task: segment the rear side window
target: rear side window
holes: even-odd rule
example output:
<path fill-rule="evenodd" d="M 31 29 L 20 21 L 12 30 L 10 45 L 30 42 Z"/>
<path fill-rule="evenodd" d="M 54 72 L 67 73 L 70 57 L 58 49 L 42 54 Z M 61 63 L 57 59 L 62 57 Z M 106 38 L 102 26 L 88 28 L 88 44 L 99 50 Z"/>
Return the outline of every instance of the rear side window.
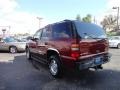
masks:
<path fill-rule="evenodd" d="M 57 39 L 64 38 L 70 38 L 71 36 L 70 24 L 68 23 L 58 23 L 60 24 L 56 24 L 52 26 L 53 38 Z"/>

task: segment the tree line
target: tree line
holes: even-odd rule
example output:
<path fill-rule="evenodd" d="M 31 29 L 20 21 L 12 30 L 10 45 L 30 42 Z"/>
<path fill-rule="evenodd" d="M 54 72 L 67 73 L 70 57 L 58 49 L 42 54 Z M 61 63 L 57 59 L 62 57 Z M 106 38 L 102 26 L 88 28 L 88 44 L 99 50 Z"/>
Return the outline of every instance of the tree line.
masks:
<path fill-rule="evenodd" d="M 117 17 L 112 15 L 108 15 L 107 17 L 106 15 L 100 23 L 104 30 L 109 29 L 113 29 L 114 31 L 117 27 L 116 26 Z M 92 22 L 92 15 L 91 14 L 87 14 L 85 17 L 81 18 L 79 14 L 76 16 L 76 20 L 77 20 L 90 23 Z"/>
<path fill-rule="evenodd" d="M 92 22 L 92 16 L 89 14 L 88 13 L 85 17 L 81 18 L 79 14 L 76 16 L 76 20 L 77 20 L 90 23 Z"/>

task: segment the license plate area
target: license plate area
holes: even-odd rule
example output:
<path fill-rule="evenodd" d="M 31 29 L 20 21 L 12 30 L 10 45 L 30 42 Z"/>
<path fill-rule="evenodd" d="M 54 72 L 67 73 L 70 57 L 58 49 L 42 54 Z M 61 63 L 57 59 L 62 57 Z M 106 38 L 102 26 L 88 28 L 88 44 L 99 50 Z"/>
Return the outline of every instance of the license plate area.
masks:
<path fill-rule="evenodd" d="M 102 57 L 101 56 L 94 58 L 95 65 L 96 64 L 101 64 L 102 62 Z"/>

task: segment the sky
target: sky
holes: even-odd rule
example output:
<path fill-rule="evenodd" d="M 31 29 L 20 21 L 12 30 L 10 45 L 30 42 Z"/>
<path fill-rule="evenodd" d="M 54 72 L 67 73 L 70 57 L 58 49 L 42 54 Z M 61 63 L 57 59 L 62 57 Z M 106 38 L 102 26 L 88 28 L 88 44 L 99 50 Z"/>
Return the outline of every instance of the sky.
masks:
<path fill-rule="evenodd" d="M 51 20 L 63 19 L 68 18 L 75 18 L 76 14 L 81 14 L 79 15 L 84 16 L 89 13 L 95 14 L 99 12 L 100 10 L 104 10 L 106 1 L 104 0 L 81 0 L 83 1 L 79 0 L 35 0 L 37 1 L 32 0 L 20 0 L 18 1 L 21 5 L 21 9 L 22 9 L 31 13 L 34 11 L 34 12 L 42 15 Z M 29 1 L 29 3 L 27 2 Z"/>
<path fill-rule="evenodd" d="M 106 15 L 112 13 L 116 14 L 116 13 L 115 9 L 113 12 L 112 7 L 115 6 L 120 6 L 120 1 L 118 0 L 0 0 L 0 34 L 1 32 L 2 34 L 1 29 L 5 28 L 7 29 L 7 33 L 15 34 L 20 33 L 29 33 L 33 34 L 35 31 L 39 29 L 39 20 L 36 18 L 38 17 L 42 18 L 40 25 L 40 27 L 42 27 L 50 23 L 52 23 L 64 20 L 65 19 L 75 19 L 78 14 L 82 17 L 83 17 L 87 14 L 91 14 L 93 18 L 94 17 L 95 17 L 97 22 L 99 23 L 103 18 Z M 10 28 L 8 27 L 9 25 L 10 27 Z"/>

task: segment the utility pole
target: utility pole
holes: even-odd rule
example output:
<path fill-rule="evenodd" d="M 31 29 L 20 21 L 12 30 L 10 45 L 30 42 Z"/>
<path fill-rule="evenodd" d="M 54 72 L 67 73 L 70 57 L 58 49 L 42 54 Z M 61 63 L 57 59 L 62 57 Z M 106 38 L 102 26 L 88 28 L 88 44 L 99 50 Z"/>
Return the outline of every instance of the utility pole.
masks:
<path fill-rule="evenodd" d="M 113 9 L 117 9 L 117 31 L 119 28 L 119 7 L 113 7 Z"/>
<path fill-rule="evenodd" d="M 41 20 L 44 18 L 38 17 L 37 18 L 39 21 L 39 28 L 41 28 Z"/>
<path fill-rule="evenodd" d="M 7 29 L 6 29 L 7 27 L 9 31 L 9 35 L 10 33 L 11 26 L 0 26 L 2 28 L 3 36 L 5 36 Z"/>
<path fill-rule="evenodd" d="M 3 35 L 3 39 L 5 36 L 6 29 L 2 29 Z"/>

